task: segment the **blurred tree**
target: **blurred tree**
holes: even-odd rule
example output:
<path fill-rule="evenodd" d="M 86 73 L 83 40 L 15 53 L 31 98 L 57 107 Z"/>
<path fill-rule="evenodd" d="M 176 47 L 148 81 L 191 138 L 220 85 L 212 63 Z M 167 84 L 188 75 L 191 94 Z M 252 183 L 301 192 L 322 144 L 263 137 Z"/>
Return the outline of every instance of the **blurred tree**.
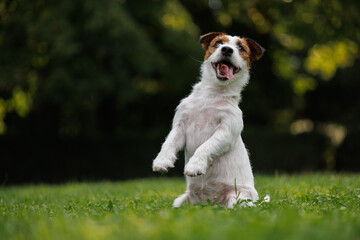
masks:
<path fill-rule="evenodd" d="M 50 125 L 51 130 L 60 136 L 76 136 L 80 135 L 97 136 L 107 127 L 110 131 L 127 124 L 118 124 L 112 121 L 124 120 L 122 115 L 128 113 L 127 105 L 149 94 L 157 94 L 161 88 L 177 87 L 176 92 L 184 86 L 184 79 L 192 77 L 186 73 L 173 75 L 174 69 L 177 65 L 190 66 L 190 61 L 186 55 L 190 34 L 198 36 L 197 28 L 191 25 L 191 19 L 186 19 L 180 23 L 171 23 L 171 16 L 179 11 L 186 16 L 186 11 L 181 12 L 175 2 L 166 4 L 150 4 L 148 18 L 152 18 L 153 29 L 140 26 L 119 1 L 108 1 L 104 3 L 93 1 L 58 1 L 2 1 L 1 7 L 2 25 L 1 37 L 0 90 L 2 98 L 0 102 L 0 134 L 5 132 L 4 120 L 7 113 L 15 110 L 20 117 L 25 117 L 31 111 L 35 114 L 46 115 L 48 111 L 56 114 L 41 124 Z M 168 49 L 173 49 L 173 54 L 166 54 Z M 113 118 L 102 114 L 116 114 Z M 153 17 L 160 13 L 162 17 Z M 167 64 L 174 60 L 174 64 Z M 167 83 L 171 78 L 171 84 Z"/>
<path fill-rule="evenodd" d="M 152 159 L 169 128 L 174 109 L 180 99 L 186 95 L 197 80 L 203 52 L 198 42 L 199 35 L 211 31 L 223 31 L 253 38 L 268 50 L 263 59 L 253 66 L 251 82 L 244 93 L 245 102 L 241 103 L 249 129 L 245 136 L 255 152 L 254 157 L 264 162 L 263 152 L 283 144 L 308 144 L 299 149 L 299 156 L 322 160 L 317 164 L 308 164 L 312 169 L 325 168 L 348 168 L 343 164 L 357 161 L 347 159 L 359 150 L 348 138 L 356 139 L 360 130 L 360 102 L 357 91 L 359 87 L 359 2 L 354 0 L 308 0 L 304 1 L 226 0 L 193 1 L 189 0 L 112 0 L 101 2 L 90 0 L 69 1 L 19 0 L 0 0 L 0 128 L 1 142 L 9 144 L 13 138 L 21 148 L 30 143 L 21 141 L 26 139 L 35 144 L 36 139 L 42 139 L 37 145 L 59 140 L 95 141 L 88 146 L 97 145 L 104 158 L 111 159 L 121 151 L 122 158 L 133 159 L 134 167 Z M 112 138 L 119 142 L 118 151 L 113 152 L 106 148 Z M 80 167 L 95 154 L 90 153 L 79 158 L 83 159 Z M 257 140 L 260 131 L 266 134 L 264 142 Z M 10 162 L 13 154 L 9 149 L 5 158 Z M 36 153 L 28 155 L 31 161 L 37 161 Z M 96 166 L 101 156 L 90 160 Z M 48 153 L 63 150 L 49 147 Z M 284 155 L 290 156 L 297 148 L 287 148 L 292 150 Z M 143 151 L 135 151 L 140 143 Z M 335 157 L 343 160 L 338 164 Z M 270 159 L 277 161 L 275 154 Z M 69 175 L 77 173 L 74 169 Z M 26 161 L 20 158 L 16 161 Z"/>

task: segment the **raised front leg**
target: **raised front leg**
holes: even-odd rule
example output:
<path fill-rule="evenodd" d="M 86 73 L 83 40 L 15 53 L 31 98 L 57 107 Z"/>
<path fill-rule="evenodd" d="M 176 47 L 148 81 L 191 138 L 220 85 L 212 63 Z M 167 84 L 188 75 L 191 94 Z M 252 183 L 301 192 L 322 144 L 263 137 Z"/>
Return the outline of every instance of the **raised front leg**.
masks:
<path fill-rule="evenodd" d="M 177 158 L 177 152 L 183 149 L 185 144 L 185 139 L 183 125 L 179 124 L 173 127 L 166 139 L 161 148 L 161 150 L 153 162 L 153 171 L 165 173 L 169 170 L 167 169 L 174 167 L 174 164 Z"/>

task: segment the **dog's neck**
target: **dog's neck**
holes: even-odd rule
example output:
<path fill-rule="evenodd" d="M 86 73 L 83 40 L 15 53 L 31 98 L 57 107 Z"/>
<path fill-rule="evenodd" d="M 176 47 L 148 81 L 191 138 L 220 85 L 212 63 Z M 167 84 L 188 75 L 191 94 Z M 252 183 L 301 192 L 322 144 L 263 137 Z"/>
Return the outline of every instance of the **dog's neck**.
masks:
<path fill-rule="evenodd" d="M 228 83 L 221 83 L 216 77 L 213 73 L 211 67 L 207 66 L 208 64 L 204 63 L 201 68 L 201 81 L 194 86 L 193 91 L 194 94 L 200 97 L 207 98 L 228 99 L 234 101 L 238 104 L 241 100 L 241 92 L 248 82 L 249 76 L 248 72 L 244 71 L 238 74 L 235 79 Z"/>

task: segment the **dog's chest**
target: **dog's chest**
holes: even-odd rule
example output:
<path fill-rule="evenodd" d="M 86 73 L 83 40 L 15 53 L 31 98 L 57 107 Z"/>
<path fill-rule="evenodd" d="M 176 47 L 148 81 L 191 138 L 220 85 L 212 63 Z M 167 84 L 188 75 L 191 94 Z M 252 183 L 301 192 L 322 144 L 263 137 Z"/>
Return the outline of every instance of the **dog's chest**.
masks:
<path fill-rule="evenodd" d="M 184 111 L 186 114 L 185 130 L 186 136 L 186 143 L 187 149 L 191 152 L 212 136 L 222 123 L 222 119 L 226 111 L 229 107 L 226 102 L 216 101 L 206 101 L 199 99 L 201 100 L 195 100 L 185 106 Z"/>
<path fill-rule="evenodd" d="M 192 140 L 199 142 L 200 144 L 204 141 L 205 141 L 211 136 L 212 136 L 216 129 L 219 125 L 221 123 L 221 119 L 217 116 L 216 111 L 216 110 L 209 108 L 205 109 L 197 110 L 194 109 L 192 114 L 188 117 L 188 120 L 186 126 L 186 134 L 188 142 Z"/>

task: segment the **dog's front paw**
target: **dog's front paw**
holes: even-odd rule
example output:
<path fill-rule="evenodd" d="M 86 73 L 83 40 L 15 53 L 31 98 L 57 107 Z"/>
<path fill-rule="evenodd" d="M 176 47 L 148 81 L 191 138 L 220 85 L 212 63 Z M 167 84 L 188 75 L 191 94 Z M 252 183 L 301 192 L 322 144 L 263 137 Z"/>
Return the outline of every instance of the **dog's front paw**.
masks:
<path fill-rule="evenodd" d="M 173 162 L 165 158 L 159 157 L 157 157 L 153 162 L 152 168 L 154 172 L 167 173 L 169 168 L 173 168 L 174 166 Z"/>
<path fill-rule="evenodd" d="M 207 162 L 196 158 L 191 158 L 187 164 L 186 164 L 184 172 L 187 176 L 193 177 L 205 174 L 206 172 L 207 166 Z"/>

